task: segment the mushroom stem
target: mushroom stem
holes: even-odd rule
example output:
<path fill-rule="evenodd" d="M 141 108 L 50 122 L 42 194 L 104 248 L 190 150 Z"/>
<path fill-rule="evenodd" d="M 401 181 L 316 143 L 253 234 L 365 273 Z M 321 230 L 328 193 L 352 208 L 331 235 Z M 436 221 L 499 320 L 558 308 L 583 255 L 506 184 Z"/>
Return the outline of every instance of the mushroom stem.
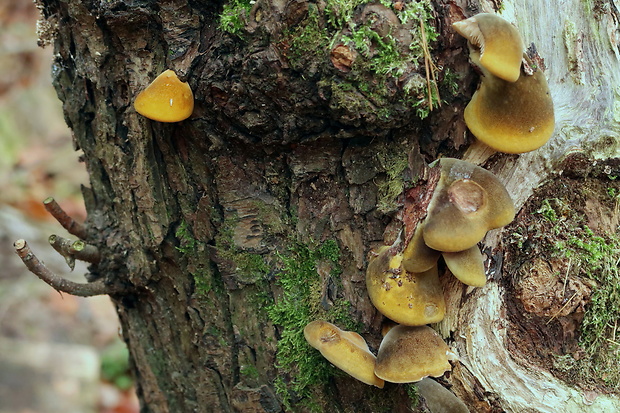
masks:
<path fill-rule="evenodd" d="M 32 252 L 25 240 L 19 238 L 14 244 L 16 252 L 26 266 L 30 271 L 57 291 L 66 293 L 77 296 L 86 297 L 108 294 L 108 295 L 117 294 L 125 292 L 125 288 L 121 288 L 117 286 L 107 285 L 101 280 L 90 283 L 76 283 L 65 279 L 57 275 L 47 268 Z"/>
<path fill-rule="evenodd" d="M 60 224 L 64 228 L 71 234 L 81 239 L 87 239 L 87 231 L 85 226 L 81 224 L 76 221 L 65 212 L 56 201 L 53 197 L 47 197 L 43 202 L 45 208 Z"/>

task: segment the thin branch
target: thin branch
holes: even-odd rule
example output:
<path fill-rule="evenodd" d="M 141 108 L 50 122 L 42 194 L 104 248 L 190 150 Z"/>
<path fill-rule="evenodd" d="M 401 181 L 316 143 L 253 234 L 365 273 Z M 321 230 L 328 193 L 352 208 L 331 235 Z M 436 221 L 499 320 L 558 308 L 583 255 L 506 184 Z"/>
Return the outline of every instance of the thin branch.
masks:
<path fill-rule="evenodd" d="M 76 283 L 65 279 L 55 274 L 50 270 L 33 254 L 25 240 L 21 239 L 14 242 L 15 251 L 30 271 L 57 291 L 66 293 L 77 296 L 86 297 L 108 294 L 118 294 L 126 291 L 125 289 L 107 285 L 101 280 L 90 283 Z"/>
<path fill-rule="evenodd" d="M 71 234 L 81 239 L 87 239 L 87 232 L 86 227 L 82 224 L 77 222 L 66 213 L 55 200 L 53 197 L 49 197 L 43 201 L 45 209 Z"/>
<path fill-rule="evenodd" d="M 49 237 L 48 241 L 53 248 L 68 261 L 70 260 L 74 261 L 75 259 L 91 263 L 96 264 L 100 261 L 101 257 L 99 250 L 95 246 L 87 244 L 82 240 L 73 241 L 54 234 Z M 69 265 L 73 271 L 73 267 L 70 263 Z"/>

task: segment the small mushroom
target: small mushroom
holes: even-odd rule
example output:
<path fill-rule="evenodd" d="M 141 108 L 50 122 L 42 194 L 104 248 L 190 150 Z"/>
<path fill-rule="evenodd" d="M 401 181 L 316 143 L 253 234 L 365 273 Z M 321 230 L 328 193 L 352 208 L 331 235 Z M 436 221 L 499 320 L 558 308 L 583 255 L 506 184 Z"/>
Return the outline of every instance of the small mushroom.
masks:
<path fill-rule="evenodd" d="M 481 13 L 467 19 L 453 23 L 453 28 L 461 35 L 467 39 L 470 47 L 470 57 L 474 63 L 481 68 L 486 77 L 490 74 L 508 82 L 515 82 L 519 78 L 524 46 L 521 36 L 513 25 L 497 15 L 489 13 Z"/>
<path fill-rule="evenodd" d="M 417 382 L 428 376 L 439 377 L 452 368 L 449 361 L 457 358 L 441 338 L 438 333 L 428 326 L 419 326 L 415 327 L 399 325 L 393 328 L 386 334 L 381 343 L 376 360 L 375 371 L 376 376 L 386 381 L 397 383 Z"/>
<path fill-rule="evenodd" d="M 382 388 L 385 382 L 374 374 L 375 356 L 371 353 L 365 340 L 358 334 L 354 332 L 344 331 L 329 322 L 318 320 L 310 323 L 304 328 L 304 337 L 310 345 L 320 351 L 323 356 L 335 366 L 342 370 L 353 377 L 367 384 Z"/>
<path fill-rule="evenodd" d="M 444 252 L 442 255 L 447 266 L 454 276 L 463 283 L 470 286 L 481 287 L 486 284 L 486 276 L 484 266 L 483 257 L 477 245 L 463 251 L 457 252 Z"/>
<path fill-rule="evenodd" d="M 166 70 L 161 74 L 145 89 L 139 93 L 134 102 L 134 107 L 138 113 L 150 119 L 161 122 L 179 122 L 187 118 L 192 114 L 194 106 L 194 100 L 192 91 L 188 83 L 180 81 L 175 72 L 171 70 Z"/>
<path fill-rule="evenodd" d="M 485 77 L 466 108 L 464 114 L 466 125 L 475 137 L 495 150 L 507 153 L 522 153 L 534 150 L 545 144 L 553 134 L 555 123 L 553 103 L 544 73 L 540 70 L 536 70 L 530 75 L 522 74 L 517 81 L 513 83 L 491 76 Z M 524 56 L 528 66 L 535 68 L 530 59 Z"/>
<path fill-rule="evenodd" d="M 480 167 L 465 161 L 451 158 L 443 158 L 438 161 L 441 168 L 441 174 L 428 207 L 423 232 L 424 241 L 429 248 L 444 252 L 457 252 L 466 250 L 474 246 L 482 240 L 488 230 L 501 227 L 511 222 L 515 214 L 515 207 L 507 191 L 497 177 L 490 172 Z"/>
<path fill-rule="evenodd" d="M 370 261 L 367 270 L 366 281 L 367 291 L 374 306 L 385 316 L 398 323 L 411 326 L 415 326 L 438 322 L 444 318 L 446 306 L 442 288 L 439 280 L 437 266 L 435 265 L 425 272 L 417 273 L 408 272 L 402 269 L 401 262 L 404 255 L 392 253 L 391 247 L 384 246 L 380 248 L 376 257 Z"/>
<path fill-rule="evenodd" d="M 405 271 L 417 273 L 427 271 L 436 266 L 440 253 L 440 252 L 430 248 L 424 243 L 423 235 L 424 221 L 418 223 L 413 235 L 403 252 L 402 266 Z"/>

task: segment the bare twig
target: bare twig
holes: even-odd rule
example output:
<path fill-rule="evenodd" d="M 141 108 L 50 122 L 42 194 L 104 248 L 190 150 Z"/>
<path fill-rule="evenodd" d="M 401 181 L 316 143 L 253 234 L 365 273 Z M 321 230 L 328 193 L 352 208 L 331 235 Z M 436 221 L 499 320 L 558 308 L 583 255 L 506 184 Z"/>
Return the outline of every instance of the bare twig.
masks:
<path fill-rule="evenodd" d="M 108 294 L 118 294 L 124 292 L 124 289 L 117 287 L 107 285 L 101 280 L 90 283 L 76 283 L 65 279 L 55 274 L 44 265 L 31 251 L 25 240 L 19 238 L 14 244 L 17 254 L 22 260 L 28 269 L 42 280 L 58 291 L 77 296 L 85 297 Z"/>
<path fill-rule="evenodd" d="M 97 247 L 87 244 L 82 240 L 73 241 L 54 234 L 49 236 L 48 240 L 51 246 L 61 255 L 66 259 L 72 270 L 73 270 L 75 259 L 95 264 L 99 262 L 101 257 Z"/>
<path fill-rule="evenodd" d="M 49 197 L 43 201 L 44 207 L 69 233 L 81 239 L 87 239 L 87 232 L 85 226 L 77 222 L 66 213 L 55 200 L 53 197 Z"/>

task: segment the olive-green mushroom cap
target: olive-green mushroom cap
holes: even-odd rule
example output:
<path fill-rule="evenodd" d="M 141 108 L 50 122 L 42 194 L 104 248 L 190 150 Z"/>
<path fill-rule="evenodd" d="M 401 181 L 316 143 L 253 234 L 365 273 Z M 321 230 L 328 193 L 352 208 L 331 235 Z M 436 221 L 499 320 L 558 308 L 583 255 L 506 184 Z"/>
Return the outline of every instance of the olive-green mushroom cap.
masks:
<path fill-rule="evenodd" d="M 446 344 L 434 330 L 427 326 L 419 326 L 415 327 L 399 325 L 393 328 L 386 334 L 381 343 L 376 360 L 375 374 L 386 381 L 397 383 L 417 382 L 427 376 L 439 377 L 452 368 L 449 361 L 455 359 L 454 355 Z"/>
<path fill-rule="evenodd" d="M 424 241 L 430 248 L 444 252 L 455 252 L 467 250 L 482 240 L 488 230 L 501 227 L 511 222 L 515 214 L 515 207 L 507 191 L 501 182 L 490 172 L 480 167 L 465 161 L 451 158 L 441 158 L 439 162 L 441 169 L 440 178 L 428 207 L 423 232 Z"/>
<path fill-rule="evenodd" d="M 432 249 L 427 246 L 424 241 L 423 235 L 424 221 L 418 222 L 418 223 L 413 235 L 403 252 L 402 266 L 405 271 L 417 273 L 428 271 L 436 265 L 441 252 Z"/>
<path fill-rule="evenodd" d="M 514 83 L 491 77 L 485 78 L 467 106 L 464 113 L 465 122 L 469 129 L 475 137 L 495 150 L 507 153 L 523 153 L 537 149 L 546 143 L 552 135 L 555 127 L 554 109 L 553 103 L 544 73 L 540 70 L 536 70 L 530 75 L 524 74 Z"/>
<path fill-rule="evenodd" d="M 470 286 L 481 287 L 486 284 L 486 277 L 483 257 L 477 245 L 463 251 L 457 252 L 444 252 L 442 255 L 447 266 L 454 276 L 463 283 Z"/>
<path fill-rule="evenodd" d="M 371 353 L 365 340 L 358 334 L 354 332 L 344 331 L 327 321 L 317 320 L 308 324 L 304 329 L 304 337 L 310 345 L 320 351 L 323 356 L 335 366 L 360 381 L 364 383 L 378 387 L 383 388 L 384 382 L 374 374 L 375 356 Z"/>
<path fill-rule="evenodd" d="M 519 78 L 524 46 L 521 36 L 514 26 L 496 14 L 486 13 L 481 13 L 467 19 L 453 23 L 453 28 L 460 34 L 467 39 L 470 45 L 470 56 L 473 62 L 482 69 L 485 76 L 492 75 L 509 82 L 514 82 Z"/>
<path fill-rule="evenodd" d="M 439 278 L 436 265 L 427 271 L 419 273 L 413 273 L 403 270 L 401 264 L 403 255 L 391 253 L 390 247 L 382 247 L 375 258 L 371 260 L 367 268 L 366 281 L 367 290 L 373 304 L 383 315 L 398 323 L 413 326 L 439 322 L 444 318 L 446 306 L 442 288 Z"/>

